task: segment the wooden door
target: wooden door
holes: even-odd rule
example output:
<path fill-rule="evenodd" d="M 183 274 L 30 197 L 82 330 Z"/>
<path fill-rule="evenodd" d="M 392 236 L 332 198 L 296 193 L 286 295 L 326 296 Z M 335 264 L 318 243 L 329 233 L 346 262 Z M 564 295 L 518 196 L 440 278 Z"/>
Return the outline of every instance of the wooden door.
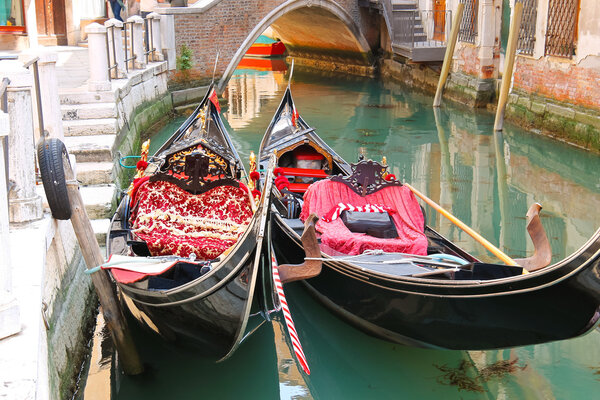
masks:
<path fill-rule="evenodd" d="M 446 0 L 433 0 L 433 7 L 434 31 L 434 40 L 445 41 L 446 37 L 445 33 L 446 11 Z"/>
<path fill-rule="evenodd" d="M 67 45 L 65 6 L 64 0 L 35 0 L 36 14 L 38 33 L 38 39 L 41 45 Z"/>

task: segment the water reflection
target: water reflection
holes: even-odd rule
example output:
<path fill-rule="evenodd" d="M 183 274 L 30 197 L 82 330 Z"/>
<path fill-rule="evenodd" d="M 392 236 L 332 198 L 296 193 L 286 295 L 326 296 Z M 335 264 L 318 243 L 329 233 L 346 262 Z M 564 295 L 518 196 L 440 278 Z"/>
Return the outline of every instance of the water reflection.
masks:
<path fill-rule="evenodd" d="M 275 98 L 285 80 L 284 75 L 287 67 L 283 59 L 257 58 L 243 58 L 223 93 L 223 97 L 227 100 L 228 108 L 222 115 L 234 130 L 243 128 L 249 125 L 253 119 L 260 115 L 264 105 L 271 100 Z"/>
<path fill-rule="evenodd" d="M 409 182 L 512 256 L 525 258 L 533 251 L 525 230 L 525 214 L 530 204 L 536 201 L 543 204 L 542 219 L 552 245 L 554 260 L 565 257 L 584 243 L 600 225 L 597 208 L 600 203 L 600 158 L 586 152 L 506 125 L 504 134 L 492 134 L 493 116 L 448 106 L 434 112 L 431 107 L 431 97 L 412 92 L 402 86 L 357 78 L 312 74 L 296 70 L 292 90 L 299 112 L 342 157 L 354 161 L 360 151 L 377 160 L 386 155 L 392 174 Z M 286 345 L 281 325 L 265 326 L 241 346 L 232 359 L 217 365 L 204 361 L 190 353 L 170 348 L 160 341 L 141 335 L 142 356 L 154 371 L 151 379 L 136 380 L 125 376 L 122 380 L 117 399 L 194 398 L 202 397 L 267 399 L 284 398 L 351 399 L 395 399 L 400 397 L 434 399 L 591 398 L 600 388 L 597 372 L 600 367 L 600 332 L 594 331 L 585 337 L 556 343 L 485 352 L 438 351 L 409 348 L 372 338 L 340 321 L 309 297 L 299 284 L 286 285 L 286 294 L 312 373 L 307 377 L 299 371 Z M 231 81 L 226 91 L 225 116 L 240 154 L 246 159 L 251 150 L 256 151 L 287 84 L 287 76 L 281 71 L 271 74 L 260 71 L 242 71 Z M 467 373 L 472 377 L 501 360 L 527 367 L 482 382 L 484 392 L 471 392 L 445 383 L 439 365 L 457 369 L 465 360 L 474 365 Z M 428 209 L 428 223 L 469 251 L 484 259 L 494 259 L 481 246 L 446 220 Z M 171 126 L 162 132 L 165 138 L 172 130 Z"/>

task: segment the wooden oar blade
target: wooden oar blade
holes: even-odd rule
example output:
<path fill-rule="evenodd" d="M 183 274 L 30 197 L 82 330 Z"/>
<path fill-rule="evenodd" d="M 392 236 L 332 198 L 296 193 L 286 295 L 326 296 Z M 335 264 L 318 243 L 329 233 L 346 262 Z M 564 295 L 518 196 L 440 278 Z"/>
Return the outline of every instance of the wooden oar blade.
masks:
<path fill-rule="evenodd" d="M 278 267 L 281 280 L 284 283 L 311 278 L 320 274 L 322 267 L 322 261 L 318 260 L 314 260 L 314 258 L 320 258 L 321 254 L 320 249 L 316 235 L 315 225 L 318 218 L 315 214 L 311 214 L 307 219 L 305 223 L 305 228 L 301 238 L 306 258 L 313 258 L 301 264 L 285 264 Z"/>
<path fill-rule="evenodd" d="M 538 270 L 545 267 L 550 264 L 552 255 L 551 247 L 544 228 L 539 217 L 539 212 L 542 207 L 539 203 L 534 203 L 529 209 L 526 215 L 528 223 L 527 226 L 527 230 L 530 236 L 534 246 L 534 253 L 531 257 L 515 260 L 519 265 L 530 271 Z"/>

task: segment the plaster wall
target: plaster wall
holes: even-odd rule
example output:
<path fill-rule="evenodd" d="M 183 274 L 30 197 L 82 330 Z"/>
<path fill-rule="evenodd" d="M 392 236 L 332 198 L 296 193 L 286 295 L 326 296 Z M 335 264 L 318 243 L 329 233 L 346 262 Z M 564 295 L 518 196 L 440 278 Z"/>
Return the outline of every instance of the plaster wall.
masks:
<path fill-rule="evenodd" d="M 458 40 L 455 51 L 453 60 L 452 71 L 470 75 L 480 79 L 493 79 L 499 77 L 500 40 L 502 0 L 479 0 L 479 5 L 477 19 L 477 32 L 474 43 L 469 43 Z M 448 2 L 447 3 L 447 9 L 451 8 L 454 14 L 458 5 L 458 1 Z"/>

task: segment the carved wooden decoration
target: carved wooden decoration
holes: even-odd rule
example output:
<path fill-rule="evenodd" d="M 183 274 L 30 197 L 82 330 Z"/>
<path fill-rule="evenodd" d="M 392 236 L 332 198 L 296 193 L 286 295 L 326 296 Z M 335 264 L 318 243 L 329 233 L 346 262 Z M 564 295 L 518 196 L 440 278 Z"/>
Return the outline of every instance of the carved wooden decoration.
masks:
<path fill-rule="evenodd" d="M 150 177 L 150 181 L 165 181 L 173 183 L 192 194 L 197 194 L 205 192 L 217 186 L 224 185 L 230 185 L 239 187 L 238 182 L 233 178 L 231 165 L 227 159 L 211 149 L 206 145 L 206 141 L 202 141 L 205 143 L 198 143 L 192 146 L 165 155 L 164 163 L 161 167 L 158 173 Z"/>
<path fill-rule="evenodd" d="M 379 190 L 389 186 L 402 186 L 402 183 L 394 179 L 387 181 L 383 177 L 387 167 L 377 162 L 370 160 L 366 161 L 362 160 L 355 164 L 351 164 L 351 166 L 353 173 L 348 176 L 337 175 L 332 177 L 331 180 L 345 184 L 358 194 L 363 197 L 369 194 L 375 193 Z"/>

